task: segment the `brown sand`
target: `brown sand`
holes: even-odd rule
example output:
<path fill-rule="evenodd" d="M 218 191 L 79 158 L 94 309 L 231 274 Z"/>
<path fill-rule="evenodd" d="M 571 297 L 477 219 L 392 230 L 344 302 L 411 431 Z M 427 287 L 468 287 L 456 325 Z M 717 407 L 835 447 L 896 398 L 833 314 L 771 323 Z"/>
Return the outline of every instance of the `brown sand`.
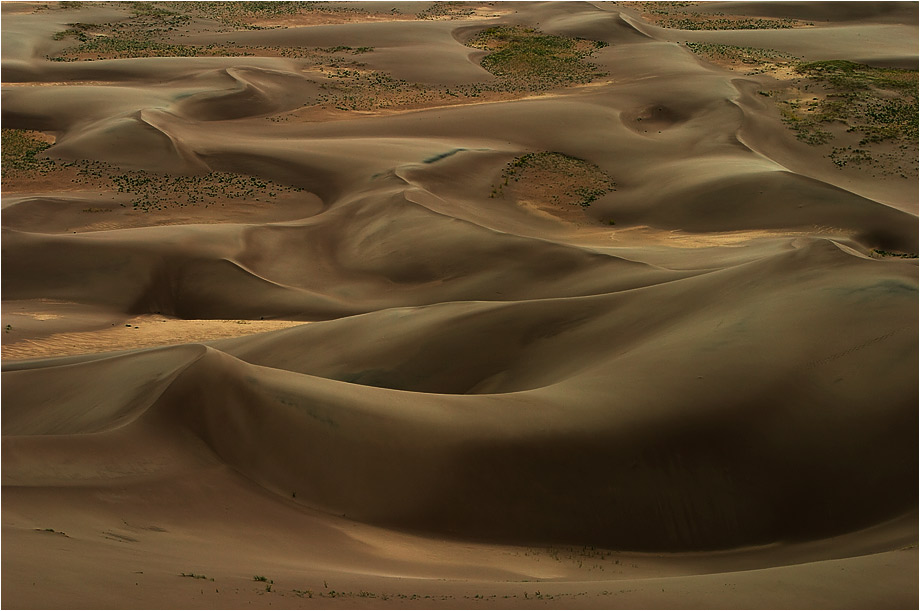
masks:
<path fill-rule="evenodd" d="M 724 14 L 814 22 L 786 30 L 677 31 L 646 22 L 636 8 L 609 3 L 476 3 L 470 15 L 448 4 L 417 18 L 430 3 L 330 3 L 330 10 L 264 19 L 272 28 L 234 32 L 197 20 L 172 42 L 275 49 L 258 57 L 162 57 L 53 62 L 43 58 L 69 44 L 52 38 L 69 24 L 129 18 L 124 6 L 62 8 L 4 2 L 3 127 L 42 131 L 57 170 L 4 176 L 2 227 L 2 513 L 2 605 L 17 608 L 914 608 L 918 600 L 917 503 L 917 179 L 834 166 L 824 149 L 798 141 L 759 89 L 791 87 L 791 74 L 744 74 L 673 43 L 688 40 L 769 48 L 806 57 L 916 66 L 917 14 L 899 3 L 717 3 Z M 496 23 L 609 42 L 591 58 L 603 75 L 579 86 L 456 97 L 442 91 L 497 82 L 463 40 Z M 349 59 L 438 95 L 401 98 L 395 107 L 343 111 L 320 99 L 333 78 L 278 48 L 373 47 Z M 509 162 L 539 150 L 564 153 L 616 183 L 584 207 L 569 197 L 577 185 L 544 169 L 524 174 L 527 184 L 502 184 Z M 265 182 L 247 195 L 155 189 L 141 207 L 111 181 L 116 165 L 133 180 L 241 175 Z M 60 164 L 83 159 L 112 165 L 90 178 Z"/>

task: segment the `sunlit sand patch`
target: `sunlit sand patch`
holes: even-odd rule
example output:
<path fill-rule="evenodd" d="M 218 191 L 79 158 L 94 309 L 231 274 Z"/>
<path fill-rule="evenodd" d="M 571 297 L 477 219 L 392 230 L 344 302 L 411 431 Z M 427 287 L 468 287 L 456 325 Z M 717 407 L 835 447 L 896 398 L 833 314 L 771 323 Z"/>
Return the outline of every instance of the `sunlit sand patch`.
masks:
<path fill-rule="evenodd" d="M 292 27 L 322 25 L 335 25 L 353 23 L 364 23 L 394 21 L 414 21 L 417 17 L 413 14 L 390 13 L 332 12 L 324 12 L 318 11 L 272 18 L 248 20 L 250 25 L 258 27 Z"/>
<path fill-rule="evenodd" d="M 514 12 L 509 9 L 501 9 L 497 10 L 491 6 L 478 6 L 474 8 L 465 7 L 460 4 L 460 10 L 452 13 L 438 14 L 426 16 L 425 19 L 430 20 L 444 21 L 447 20 L 453 21 L 474 20 L 497 18 Z"/>
<path fill-rule="evenodd" d="M 178 344 L 193 343 L 278 330 L 306 324 L 302 321 L 266 320 L 187 320 L 170 318 L 159 315 L 140 315 L 106 329 L 88 331 L 57 333 L 46 337 L 4 342 L 2 350 L 2 360 L 38 358 L 106 352 Z M 37 320 L 48 320 L 61 318 L 58 314 L 30 313 L 28 315 Z"/>
<path fill-rule="evenodd" d="M 307 123 L 356 119 L 370 117 L 395 115 L 426 110 L 433 110 L 463 106 L 467 107 L 535 99 L 549 99 L 562 97 L 568 95 L 568 91 L 563 91 L 532 94 L 520 92 L 483 92 L 479 97 L 453 97 L 445 95 L 428 100 L 423 100 L 420 95 L 417 99 L 408 98 L 404 100 L 395 99 L 387 99 L 385 92 L 378 96 L 378 102 L 383 100 L 386 105 L 368 110 L 341 110 L 324 105 L 305 106 L 298 109 L 270 117 L 268 119 L 277 122 L 307 122 Z"/>
<path fill-rule="evenodd" d="M 820 234 L 830 239 L 846 237 L 846 231 L 830 227 L 816 227 L 807 231 L 777 230 L 746 230 L 712 233 L 694 233 L 677 230 L 665 230 L 644 226 L 614 229 L 609 236 L 610 241 L 629 243 L 644 243 L 650 245 L 664 245 L 685 248 L 734 247 L 747 245 L 757 240 L 803 238 Z"/>
<path fill-rule="evenodd" d="M 99 81 L 77 80 L 71 81 L 42 81 L 20 82 L 2 82 L 3 87 L 45 87 L 68 86 L 108 86 L 114 84 L 109 81 Z"/>
<path fill-rule="evenodd" d="M 522 199 L 515 202 L 520 208 L 533 215 L 543 219 L 560 223 L 570 224 L 581 219 L 585 216 L 582 210 L 579 208 L 572 207 L 568 210 L 558 206 L 552 207 L 542 202 Z"/>

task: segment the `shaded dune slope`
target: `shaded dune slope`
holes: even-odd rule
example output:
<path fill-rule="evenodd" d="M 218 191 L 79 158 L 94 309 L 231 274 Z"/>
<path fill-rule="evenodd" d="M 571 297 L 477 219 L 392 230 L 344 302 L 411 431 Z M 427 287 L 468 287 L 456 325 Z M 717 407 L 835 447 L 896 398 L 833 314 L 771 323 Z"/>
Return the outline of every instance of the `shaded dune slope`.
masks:
<path fill-rule="evenodd" d="M 167 369 L 149 383 L 176 376 L 143 413 L 103 407 L 72 426 L 74 435 L 111 435 L 113 445 L 139 457 L 138 477 L 155 467 L 127 445 L 152 431 L 175 438 L 167 447 L 199 447 L 180 432 L 190 431 L 218 457 L 263 486 L 324 510 L 381 524 L 469 537 L 514 541 L 573 542 L 640 549 L 706 549 L 836 534 L 907 513 L 916 502 L 916 492 L 897 484 L 917 475 L 908 451 L 916 424 L 916 399 L 886 382 L 916 368 L 916 321 L 898 304 L 917 298 L 912 266 L 876 273 L 879 262 L 857 258 L 822 240 L 743 267 L 623 293 L 555 302 L 432 306 L 417 316 L 386 311 L 248 339 L 226 341 L 186 366 L 189 351 L 150 351 Z M 63 366 L 79 380 L 152 367 L 136 355 Z M 849 337 L 828 337 L 814 317 L 862 320 L 869 306 L 873 327 L 857 326 Z M 4 467 L 15 481 L 16 467 L 49 441 L 5 443 Z M 13 385 L 47 378 L 68 383 L 55 366 L 4 373 Z M 500 329 L 508 348 L 482 361 L 476 338 L 491 338 Z M 30 430 L 29 409 L 5 415 L 8 430 Z M 350 343 L 379 345 L 375 352 L 350 355 Z M 871 390 L 859 388 L 859 375 L 873 375 L 880 383 Z M 362 386 L 361 382 L 427 391 L 423 394 Z M 680 306 L 663 295 L 684 284 Z M 335 370 L 339 362 L 368 368 L 361 372 Z M 774 336 L 792 337 L 799 345 L 773 344 Z M 435 323 L 455 334 L 424 332 Z M 451 375 L 431 369 L 431 363 L 447 364 Z M 672 302 L 675 312 L 647 306 Z M 443 393 L 471 392 L 507 393 L 467 396 Z M 732 305 L 719 308 L 712 295 Z M 230 353 L 262 366 L 246 365 Z M 863 444 L 872 452 L 852 451 Z"/>
<path fill-rule="evenodd" d="M 248 318 L 290 316 L 328 318 L 380 307 L 459 300 L 506 300 L 602 293 L 663 281 L 678 275 L 608 255 L 592 253 L 543 241 L 506 235 L 429 211 L 397 195 L 360 200 L 298 224 L 259 227 L 231 226 L 149 228 L 73 236 L 41 235 L 6 230 L 3 249 L 7 299 L 27 299 L 41 296 L 95 304 L 133 313 L 158 312 L 189 318 Z M 138 250 L 138 242 L 149 246 Z M 100 268 L 99 260 L 110 262 Z"/>

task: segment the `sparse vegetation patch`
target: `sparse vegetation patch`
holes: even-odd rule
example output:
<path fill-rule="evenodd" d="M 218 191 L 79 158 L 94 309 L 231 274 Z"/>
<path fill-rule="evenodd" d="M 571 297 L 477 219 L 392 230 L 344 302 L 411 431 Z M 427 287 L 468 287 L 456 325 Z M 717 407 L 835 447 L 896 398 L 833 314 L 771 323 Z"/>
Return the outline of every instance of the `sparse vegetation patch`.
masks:
<path fill-rule="evenodd" d="M 490 52 L 482 60 L 483 67 L 497 76 L 499 80 L 450 87 L 404 81 L 379 71 L 369 70 L 358 60 L 360 56 L 373 51 L 373 47 L 340 45 L 322 48 L 290 46 L 243 45 L 232 43 L 199 45 L 187 43 L 186 33 L 218 22 L 227 28 L 253 28 L 252 20 L 312 14 L 317 11 L 345 11 L 358 9 L 332 7 L 319 2 L 158 2 L 135 4 L 128 19 L 106 23 L 72 23 L 53 37 L 74 43 L 47 59 L 64 62 L 163 57 L 282 57 L 304 60 L 304 67 L 325 74 L 326 80 L 321 86 L 322 92 L 301 109 L 360 111 L 419 108 L 433 105 L 462 103 L 473 98 L 512 99 L 523 94 L 585 83 L 605 74 L 587 59 L 606 43 L 590 40 L 544 34 L 533 28 L 497 26 L 482 31 L 467 44 Z M 435 3 L 418 18 L 454 18 L 478 9 L 467 3 Z M 269 118 L 274 121 L 286 121 L 298 116 L 296 111 Z"/>
<path fill-rule="evenodd" d="M 50 146 L 46 134 L 26 130 L 2 129 L 2 184 L 4 189 L 12 191 L 28 190 L 28 185 L 44 176 L 68 181 L 76 185 L 101 189 L 129 195 L 129 202 L 121 204 L 142 212 L 152 212 L 169 208 L 180 208 L 188 206 L 205 207 L 232 200 L 271 202 L 280 194 L 302 191 L 300 187 L 282 184 L 252 176 L 228 172 L 212 172 L 194 175 L 176 175 L 138 170 L 125 171 L 105 162 L 83 160 L 66 162 L 36 157 Z M 82 210 L 87 213 L 108 212 L 108 209 L 93 207 Z"/>
<path fill-rule="evenodd" d="M 918 70 L 873 67 L 848 61 L 835 60 L 816 62 L 801 62 L 796 64 L 795 69 L 799 74 L 825 85 L 828 90 L 827 96 L 817 100 L 812 113 L 814 122 L 839 122 L 847 125 L 848 131 L 862 133 L 861 145 L 889 140 L 905 140 L 916 141 L 918 137 Z"/>
<path fill-rule="evenodd" d="M 54 163 L 49 159 L 41 157 L 41 153 L 51 146 L 50 138 L 40 132 L 25 130 L 3 128 L 0 132 L 2 132 L 2 141 L 0 145 L 2 152 L 2 179 L 6 179 L 29 174 L 45 174 L 53 169 Z"/>
<path fill-rule="evenodd" d="M 806 84 L 796 83 L 797 94 L 779 101 L 783 121 L 794 130 L 799 139 L 813 145 L 825 144 L 836 140 L 830 129 L 835 125 L 844 128 L 847 134 L 853 134 L 856 142 L 834 147 L 828 156 L 838 168 L 856 165 L 876 165 L 881 153 L 874 150 L 873 144 L 886 143 L 896 146 L 898 150 L 915 157 L 918 138 L 918 124 L 917 71 L 888 68 L 878 68 L 846 61 L 825 61 L 821 62 L 794 62 L 793 68 Z M 810 88 L 816 95 L 808 96 L 805 92 Z M 903 166 L 898 166 L 900 173 L 906 177 Z"/>
<path fill-rule="evenodd" d="M 743 69 L 747 75 L 768 74 L 789 84 L 784 88 L 757 92 L 776 102 L 783 123 L 794 131 L 799 140 L 813 146 L 836 144 L 826 155 L 838 168 L 851 167 L 871 168 L 884 174 L 897 174 L 904 178 L 916 176 L 918 132 L 918 70 L 874 67 L 845 60 L 806 62 L 775 50 L 707 43 L 686 42 L 688 49 L 730 69 Z"/>
<path fill-rule="evenodd" d="M 834 147 L 828 156 L 837 167 L 844 167 L 848 165 L 858 165 L 866 163 L 870 163 L 874 160 L 868 150 L 848 146 L 844 147 Z"/>
<path fill-rule="evenodd" d="M 241 50 L 222 45 L 190 45 L 176 44 L 133 38 L 98 36 L 86 40 L 79 45 L 68 49 L 56 56 L 49 58 L 53 61 L 67 61 L 163 57 L 224 57 L 251 56 L 257 54 L 247 49 Z"/>
<path fill-rule="evenodd" d="M 322 91 L 311 106 L 322 109 L 368 112 L 378 110 L 422 108 L 437 105 L 461 104 L 472 100 L 491 99 L 514 99 L 528 93 L 553 89 L 582 81 L 578 79 L 568 79 L 562 84 L 550 75 L 545 79 L 505 78 L 497 82 L 444 86 L 417 83 L 395 78 L 383 72 L 367 70 L 359 63 L 328 65 L 319 67 L 328 79 L 321 86 Z M 296 112 L 269 118 L 274 121 L 286 121 L 297 115 Z"/>
<path fill-rule="evenodd" d="M 456 104 L 468 100 L 490 96 L 494 99 L 509 99 L 537 91 L 545 91 L 587 82 L 605 74 L 586 59 L 606 43 L 582 39 L 546 35 L 534 29 L 499 26 L 484 30 L 467 43 L 471 47 L 492 51 L 482 59 L 482 67 L 500 77 L 498 81 L 451 86 L 440 86 L 408 82 L 377 71 L 367 70 L 358 62 L 318 65 L 319 69 L 327 75 L 327 81 L 321 87 L 323 92 L 317 97 L 316 107 L 346 111 L 369 111 L 387 109 L 421 107 L 442 104 Z M 360 48 L 350 51 L 355 54 L 365 51 Z M 279 116 L 271 120 L 286 120 Z"/>
<path fill-rule="evenodd" d="M 784 29 L 814 26 L 814 23 L 796 19 L 755 17 L 728 15 L 720 11 L 696 11 L 688 10 L 694 7 L 707 7 L 705 2 L 627 2 L 622 4 L 635 9 L 648 21 L 661 27 L 688 30 L 740 30 L 763 29 Z"/>
<path fill-rule="evenodd" d="M 802 112 L 803 104 L 799 99 L 782 100 L 780 110 L 783 122 L 796 132 L 796 137 L 803 142 L 815 146 L 829 143 L 834 136 L 820 125 L 822 119 Z M 813 108 L 810 104 L 805 106 L 809 111 Z"/>
<path fill-rule="evenodd" d="M 605 42 L 545 34 L 532 28 L 496 26 L 484 30 L 466 44 L 470 47 L 492 51 L 480 60 L 483 68 L 519 88 L 537 90 L 588 82 L 605 74 L 598 67 L 586 60 L 596 51 L 606 46 Z"/>
<path fill-rule="evenodd" d="M 741 65 L 757 71 L 757 73 L 779 68 L 796 59 L 794 56 L 772 49 L 714 43 L 698 42 L 685 42 L 688 48 L 697 54 L 718 62 L 733 65 Z"/>
<path fill-rule="evenodd" d="M 429 7 L 417 13 L 416 17 L 421 20 L 442 19 L 455 19 L 467 17 L 474 14 L 475 8 L 468 2 L 447 1 L 443 2 L 432 2 Z"/>
<path fill-rule="evenodd" d="M 133 208 L 145 211 L 161 209 L 165 207 L 206 206 L 221 200 L 267 200 L 275 198 L 279 192 L 301 191 L 300 188 L 283 185 L 251 176 L 224 172 L 214 172 L 198 175 L 173 175 L 154 173 L 143 171 L 131 171 L 108 176 L 114 188 L 118 193 L 126 193 L 132 196 L 131 203 Z"/>
<path fill-rule="evenodd" d="M 235 29 L 265 29 L 278 27 L 278 22 L 302 16 L 335 17 L 366 15 L 368 11 L 359 7 L 331 5 L 327 2 L 313 1 L 255 0 L 257 1 L 223 1 L 181 2 L 182 10 L 189 10 L 196 16 L 213 20 Z M 180 5 L 178 1 L 163 4 Z"/>
<path fill-rule="evenodd" d="M 352 7 L 332 7 L 323 2 L 254 1 L 250 2 L 137 2 L 131 4 L 132 12 L 126 19 L 104 23 L 73 23 L 52 37 L 56 40 L 73 40 L 75 44 L 48 58 L 55 61 L 66 61 L 157 57 L 240 56 L 263 55 L 300 57 L 299 47 L 275 47 L 220 45 L 193 45 L 182 43 L 183 36 L 195 28 L 207 25 L 213 30 L 215 21 L 222 25 L 224 31 L 244 29 L 264 29 L 253 22 L 317 13 L 338 13 L 349 14 L 366 13 L 363 9 Z M 354 53 L 366 52 L 371 49 L 363 46 Z M 337 47 L 336 50 L 351 50 L 351 47 Z"/>
<path fill-rule="evenodd" d="M 587 161 L 556 152 L 537 152 L 523 155 L 512 160 L 502 172 L 500 183 L 493 187 L 490 197 L 495 198 L 509 196 L 516 201 L 532 202 L 545 209 L 565 211 L 569 206 L 589 207 L 592 202 L 616 188 L 614 181 L 608 174 L 595 165 Z"/>
<path fill-rule="evenodd" d="M 870 254 L 875 258 L 901 258 L 914 259 L 918 258 L 918 253 L 896 252 L 879 249 L 873 249 Z"/>

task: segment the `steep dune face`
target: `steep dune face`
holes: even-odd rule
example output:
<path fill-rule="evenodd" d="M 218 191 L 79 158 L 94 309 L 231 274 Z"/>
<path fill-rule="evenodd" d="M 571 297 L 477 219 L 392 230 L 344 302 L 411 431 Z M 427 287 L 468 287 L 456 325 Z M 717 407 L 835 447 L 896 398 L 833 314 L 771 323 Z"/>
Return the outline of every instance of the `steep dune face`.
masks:
<path fill-rule="evenodd" d="M 258 364 L 356 383 L 433 393 L 510 393 L 483 396 L 481 404 L 442 395 L 424 395 L 411 400 L 422 408 L 386 407 L 385 413 L 423 421 L 449 418 L 450 439 L 464 437 L 462 456 L 451 462 L 450 491 L 443 489 L 397 521 L 407 525 L 416 520 L 470 537 L 483 532 L 523 539 L 603 539 L 608 546 L 628 538 L 631 546 L 670 549 L 686 546 L 727 546 L 803 536 L 855 526 L 871 512 L 879 520 L 908 511 L 917 496 L 910 488 L 884 506 L 866 501 L 916 470 L 908 455 L 855 456 L 845 449 L 874 434 L 879 444 L 898 429 L 901 441 L 890 447 L 911 447 L 917 395 L 890 391 L 861 394 L 851 377 L 872 368 L 882 380 L 916 368 L 916 325 L 910 316 L 891 317 L 915 296 L 916 286 L 910 266 L 892 278 L 878 278 L 870 261 L 855 260 L 832 245 L 818 243 L 735 271 L 683 280 L 681 306 L 650 313 L 648 303 L 674 303 L 662 294 L 674 290 L 670 283 L 623 295 L 586 298 L 572 304 L 543 302 L 483 309 L 431 307 L 419 317 L 389 312 L 280 332 L 271 338 L 228 340 L 219 347 Z M 891 302 L 872 315 L 879 323 L 854 329 L 847 337 L 828 337 L 812 317 L 818 312 L 852 324 L 864 315 L 865 294 L 884 293 Z M 375 511 L 372 499 L 363 499 L 340 507 L 344 513 L 368 518 Z M 350 339 L 367 338 L 378 352 L 354 354 Z M 387 486 L 417 480 L 398 468 Z M 304 355 L 293 346 L 323 346 L 322 354 Z M 503 348 L 489 350 L 489 338 L 501 331 Z M 795 474 L 774 471 L 775 464 L 798 464 Z M 384 392 L 371 401 L 388 403 L 401 396 Z M 822 278 L 812 276 L 815 261 L 826 261 Z M 440 436 L 439 427 L 422 435 L 426 445 Z M 733 304 L 732 312 L 711 300 L 714 294 Z M 329 419 L 341 412 L 321 410 L 322 401 L 311 404 Z M 434 318 L 449 332 L 431 333 Z M 772 335 L 791 339 L 780 343 L 767 340 Z M 353 370 L 329 369 L 346 362 Z M 745 302 L 743 318 L 733 308 Z M 449 453 L 450 440 L 436 445 Z M 872 474 L 885 470 L 884 483 Z"/>
<path fill-rule="evenodd" d="M 630 4 L 549 3 L 394 4 L 335 3 L 269 16 L 285 27 L 244 29 L 265 7 L 224 15 L 163 4 L 160 12 L 111 7 L 29 9 L 4 5 L 4 39 L 3 368 L 4 603 L 8 606 L 132 606 L 322 605 L 335 596 L 390 605 L 408 598 L 448 607 L 487 596 L 490 605 L 611 606 L 789 605 L 773 585 L 780 574 L 817 606 L 909 606 L 916 598 L 918 295 L 917 185 L 908 125 L 868 125 L 842 113 L 817 145 L 796 135 L 824 96 L 874 108 L 910 75 L 889 72 L 847 97 L 786 64 L 744 72 L 722 56 L 695 55 L 685 41 L 871 62 L 892 68 L 916 61 L 916 24 L 901 3 L 851 3 L 838 16 L 831 5 L 726 2 L 685 8 L 690 20 L 815 20 L 785 28 L 676 30 L 650 21 Z M 222 325 L 220 334 L 192 336 L 175 328 L 193 322 Z M 132 347 L 124 335 L 142 326 L 146 348 Z M 246 328 L 271 318 L 279 330 L 255 334 Z M 86 589 L 99 573 L 111 576 L 112 588 Z M 871 128 L 857 152 L 842 139 Z M 49 567 L 41 587 L 24 585 L 40 567 Z M 532 83 L 514 79 L 537 62 Z"/>
<path fill-rule="evenodd" d="M 79 422 L 69 423 L 70 406 L 35 396 L 36 409 L 21 405 L 4 426 L 12 433 L 81 434 L 127 427 L 117 437 L 155 430 L 184 446 L 182 431 L 191 432 L 220 459 L 267 488 L 322 509 L 361 520 L 472 537 L 488 536 L 510 541 L 570 542 L 660 550 L 724 547 L 837 534 L 910 512 L 916 501 L 915 491 L 897 484 L 917 476 L 911 456 L 918 396 L 898 390 L 896 380 L 916 370 L 916 320 L 904 312 L 917 295 L 912 267 L 878 275 L 877 262 L 857 259 L 831 244 L 818 242 L 750 265 L 623 294 L 498 306 L 432 306 L 418 315 L 385 312 L 309 326 L 256 339 L 228 340 L 187 366 L 189 353 L 156 351 L 75 365 L 8 372 L 7 388 L 74 388 L 76 402 L 90 397 L 75 381 L 92 379 L 94 389 L 143 370 L 146 387 L 129 390 L 137 399 L 109 395 Z M 815 319 L 831 316 L 852 330 L 846 337 L 831 336 Z M 13 478 L 29 449 L 12 444 Z M 861 375 L 871 375 L 880 385 L 867 390 L 858 383 Z M 153 401 L 139 417 L 131 401 Z M 504 351 L 490 350 L 495 334 L 502 334 Z M 375 354 L 354 350 L 363 341 L 375 347 Z M 680 284 L 681 302 L 657 293 L 674 293 Z M 232 353 L 262 366 L 246 365 L 227 355 Z M 153 357 L 167 368 L 155 375 Z M 673 304 L 650 311 L 649 304 Z"/>
<path fill-rule="evenodd" d="M 859 236 L 866 246 L 909 250 L 916 241 L 916 227 L 909 222 L 909 215 L 846 191 L 797 174 L 735 167 L 734 172 L 716 163 L 711 176 L 699 167 L 672 168 L 672 176 L 683 174 L 682 179 L 652 192 L 643 188 L 636 195 L 637 205 L 643 207 L 635 211 L 626 201 L 618 208 L 619 216 L 623 221 L 649 222 L 657 226 L 694 231 L 728 231 L 745 229 L 810 228 L 828 224 L 839 230 Z"/>

